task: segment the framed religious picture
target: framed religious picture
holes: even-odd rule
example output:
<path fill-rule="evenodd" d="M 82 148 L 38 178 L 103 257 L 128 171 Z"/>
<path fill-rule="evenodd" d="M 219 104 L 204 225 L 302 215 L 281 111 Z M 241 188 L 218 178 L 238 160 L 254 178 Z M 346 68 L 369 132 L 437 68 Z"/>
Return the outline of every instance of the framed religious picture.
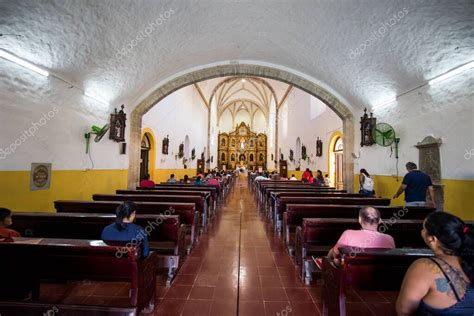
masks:
<path fill-rule="evenodd" d="M 290 149 L 289 156 L 289 160 L 292 161 L 294 160 L 294 153 L 292 149 Z"/>
<path fill-rule="evenodd" d="M 372 129 L 375 127 L 376 123 L 376 118 L 373 117 L 373 113 L 370 113 L 370 118 L 367 114 L 367 109 L 364 109 L 364 114 L 361 118 L 360 125 L 361 123 L 360 131 L 361 129 L 361 144 L 360 142 L 361 147 L 366 146 L 370 146 L 374 144 L 375 144 L 375 139 L 374 141 L 373 136 Z"/>
<path fill-rule="evenodd" d="M 45 190 L 50 188 L 51 179 L 51 175 L 52 163 L 32 163 L 31 166 L 30 187 L 30 191 L 41 190 Z"/>
<path fill-rule="evenodd" d="M 306 146 L 302 145 L 301 150 L 301 158 L 304 160 L 306 160 L 307 156 Z"/>
<path fill-rule="evenodd" d="M 115 110 L 115 114 L 111 114 L 110 121 L 110 126 L 109 139 L 111 139 L 115 141 L 116 142 L 124 142 L 125 140 L 126 115 L 124 111 L 124 105 L 121 105 L 121 109 L 118 113 L 116 108 Z"/>
<path fill-rule="evenodd" d="M 162 154 L 166 155 L 168 154 L 169 146 L 169 135 L 168 135 L 163 139 L 162 144 Z"/>
<path fill-rule="evenodd" d="M 321 157 L 322 156 L 323 146 L 322 140 L 318 139 L 320 138 L 318 136 L 316 143 L 316 155 L 317 157 Z"/>

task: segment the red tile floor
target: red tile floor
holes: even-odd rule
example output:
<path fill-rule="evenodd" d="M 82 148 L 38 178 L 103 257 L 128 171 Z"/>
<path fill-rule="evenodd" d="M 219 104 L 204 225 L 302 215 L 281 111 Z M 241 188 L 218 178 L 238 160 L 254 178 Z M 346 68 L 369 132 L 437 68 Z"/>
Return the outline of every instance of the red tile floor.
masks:
<path fill-rule="evenodd" d="M 259 217 L 256 204 L 247 186 L 246 177 L 240 176 L 234 190 L 219 211 L 219 215 L 214 219 L 207 233 L 202 236 L 197 246 L 187 258 L 170 289 L 166 288 L 163 282 L 157 285 L 158 305 L 153 315 L 190 315 L 194 316 L 207 315 L 219 316 L 242 315 L 261 316 L 265 315 L 286 316 L 320 315 L 321 306 L 320 299 L 321 288 L 317 285 L 305 286 L 298 276 L 294 264 L 282 245 L 278 236 L 274 234 L 272 227 Z M 352 291 L 348 294 L 347 310 L 349 315 L 387 315 L 395 314 L 393 304 L 396 297 L 393 293 L 367 292 L 363 293 Z"/>

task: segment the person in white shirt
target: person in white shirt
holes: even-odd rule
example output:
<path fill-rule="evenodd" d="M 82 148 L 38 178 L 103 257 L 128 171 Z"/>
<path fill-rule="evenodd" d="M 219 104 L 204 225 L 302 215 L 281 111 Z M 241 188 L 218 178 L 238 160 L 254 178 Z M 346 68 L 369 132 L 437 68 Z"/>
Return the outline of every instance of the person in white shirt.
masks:
<path fill-rule="evenodd" d="M 268 180 L 269 179 L 261 174 L 263 173 L 259 173 L 257 177 L 256 177 L 254 181 Z"/>
<path fill-rule="evenodd" d="M 292 181 L 298 181 L 298 180 L 293 173 L 291 177 L 289 180 Z"/>

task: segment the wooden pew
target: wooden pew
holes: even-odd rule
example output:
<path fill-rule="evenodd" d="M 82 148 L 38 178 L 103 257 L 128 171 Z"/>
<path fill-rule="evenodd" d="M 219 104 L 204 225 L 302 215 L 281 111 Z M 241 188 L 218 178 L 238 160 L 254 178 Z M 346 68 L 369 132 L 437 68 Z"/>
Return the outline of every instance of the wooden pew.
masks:
<path fill-rule="evenodd" d="M 210 208 L 210 213 L 214 213 L 215 210 L 213 209 L 214 203 L 212 196 L 212 192 L 208 190 L 194 191 L 188 190 L 182 189 L 184 190 L 130 190 L 120 189 L 115 191 L 117 195 L 181 195 L 196 195 L 200 196 L 205 199 L 206 206 Z"/>
<path fill-rule="evenodd" d="M 295 260 L 301 274 L 302 279 L 309 285 L 312 273 L 311 256 L 321 257 L 326 255 L 330 249 L 334 246 L 343 232 L 348 229 L 361 229 L 357 219 L 339 218 L 305 218 L 301 227 L 297 227 L 295 241 Z M 426 245 L 421 236 L 423 220 L 413 220 L 399 219 L 395 221 L 385 220 L 379 226 L 379 231 L 390 235 L 394 238 L 396 247 L 426 248 Z M 370 248 L 370 239 L 365 244 L 366 248 Z M 356 253 L 359 249 L 353 248 L 352 251 Z"/>
<path fill-rule="evenodd" d="M 346 193 L 346 190 L 335 190 L 334 188 L 324 187 L 320 187 L 313 185 L 306 184 L 294 185 L 272 185 L 262 184 L 259 189 L 257 195 L 257 200 L 259 205 L 263 205 L 270 196 L 271 192 L 284 191 L 312 192 L 335 192 Z"/>
<path fill-rule="evenodd" d="M 208 220 L 210 216 L 210 211 L 206 204 L 205 199 L 197 195 L 139 195 L 128 195 L 98 194 L 94 194 L 91 198 L 95 201 L 122 201 L 145 202 L 172 202 L 191 203 L 195 203 L 195 210 L 199 212 L 201 216 L 204 230 L 206 228 Z"/>
<path fill-rule="evenodd" d="M 166 214 L 166 212 L 172 212 L 173 215 L 178 215 L 180 219 L 180 223 L 186 225 L 187 243 L 187 249 L 188 253 L 197 242 L 202 226 L 202 221 L 200 213 L 195 211 L 195 203 L 190 203 L 140 202 L 134 202 L 137 207 L 138 216 L 147 215 L 155 215 Z M 88 213 L 111 214 L 115 214 L 117 207 L 123 202 L 115 201 L 54 201 L 55 207 L 58 213 Z M 14 213 L 19 215 L 25 213 Z"/>
<path fill-rule="evenodd" d="M 271 186 L 267 186 L 263 187 L 260 191 L 258 200 L 257 200 L 259 208 L 265 210 L 268 205 L 268 202 L 271 202 L 271 195 L 276 192 L 295 192 L 305 193 L 303 192 L 312 193 L 310 192 L 317 193 L 346 193 L 346 190 L 338 190 L 330 189 L 322 187 L 318 187 L 305 185 L 306 186 L 276 186 L 278 187 Z"/>
<path fill-rule="evenodd" d="M 321 197 L 283 197 L 278 198 L 275 202 L 274 212 L 272 215 L 273 222 L 276 223 L 275 227 L 278 232 L 281 232 L 282 217 L 285 210 L 288 204 L 310 204 L 331 205 L 329 204 L 338 205 L 361 205 L 382 206 L 386 206 L 390 204 L 391 200 L 387 198 L 356 197 L 339 197 L 335 196 Z"/>
<path fill-rule="evenodd" d="M 353 197 L 366 198 L 358 193 L 352 193 L 342 192 L 342 190 L 324 191 L 310 191 L 304 190 L 306 191 L 294 190 L 277 189 L 269 191 L 270 197 L 267 201 L 267 208 L 266 210 L 267 214 L 275 214 L 275 206 L 278 199 L 284 197 Z"/>
<path fill-rule="evenodd" d="M 286 211 L 283 216 L 282 227 L 282 237 L 286 246 L 288 247 L 290 253 L 294 252 L 295 240 L 295 234 L 297 226 L 302 226 L 304 218 L 343 218 L 358 219 L 359 210 L 366 205 L 322 205 L 300 204 L 288 204 Z M 379 210 L 382 219 L 386 220 L 407 219 L 416 219 L 423 220 L 427 215 L 436 210 L 435 208 L 421 207 L 412 207 L 406 208 L 399 206 L 379 206 L 375 207 Z"/>
<path fill-rule="evenodd" d="M 217 205 L 219 201 L 219 191 L 215 187 L 207 186 L 182 185 L 162 184 L 158 184 L 154 187 L 137 187 L 136 190 L 157 191 L 164 191 L 162 190 L 171 191 L 184 191 L 182 190 L 191 191 L 205 191 L 210 192 L 214 204 L 212 208 L 214 211 L 217 210 Z"/>
<path fill-rule="evenodd" d="M 350 255 L 350 249 L 340 247 L 342 264 L 338 266 L 331 260 L 324 256 L 322 262 L 322 269 L 323 287 L 322 296 L 323 308 L 322 315 L 346 315 L 346 293 L 347 289 L 351 288 L 369 291 L 398 291 L 408 267 L 416 260 L 421 258 L 433 256 L 433 253 L 428 249 L 393 249 L 389 250 L 379 249 L 367 249 L 363 252 L 354 256 Z"/>
<path fill-rule="evenodd" d="M 103 228 L 112 223 L 116 215 L 108 214 L 80 213 L 27 213 L 19 212 L 12 215 L 13 224 L 11 228 L 20 232 L 23 236 L 43 238 L 93 239 L 100 239 Z M 186 249 L 185 240 L 185 226 L 179 222 L 179 215 L 146 215 L 138 214 L 135 222 L 142 227 L 148 235 L 149 244 L 150 250 L 154 251 L 158 257 L 158 268 L 168 268 L 168 283 L 171 283 L 177 272 L 184 261 Z"/>
<path fill-rule="evenodd" d="M 41 280 L 79 280 L 127 282 L 130 284 L 130 297 L 123 310 L 128 311 L 132 310 L 137 316 L 141 311 L 152 312 L 155 303 L 157 254 L 151 252 L 146 259 L 141 259 L 139 248 L 131 247 L 121 256 L 117 256 L 117 247 L 105 243 L 99 240 L 86 240 L 35 238 L 15 238 L 13 242 L 0 242 L 0 252 L 2 256 L 0 263 L 0 270 L 3 271 L 0 295 L 2 302 L 0 306 L 1 310 L 8 310 L 13 314 L 32 303 L 15 301 L 12 305 L 7 300 L 12 300 L 12 294 L 19 294 L 32 293 L 33 307 L 38 301 L 41 290 Z M 78 313 L 90 310 L 91 306 L 77 305 L 72 309 Z M 99 310 L 104 310 L 106 306 L 101 306 Z"/>

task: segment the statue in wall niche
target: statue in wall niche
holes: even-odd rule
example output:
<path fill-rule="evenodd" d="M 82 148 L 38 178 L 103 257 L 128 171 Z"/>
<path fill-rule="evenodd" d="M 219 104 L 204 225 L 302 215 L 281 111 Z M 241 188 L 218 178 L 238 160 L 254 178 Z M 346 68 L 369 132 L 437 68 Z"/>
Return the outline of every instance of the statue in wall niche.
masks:
<path fill-rule="evenodd" d="M 162 154 L 167 155 L 168 155 L 169 143 L 169 135 L 168 135 L 163 139 L 162 144 Z"/>
<path fill-rule="evenodd" d="M 180 158 L 184 157 L 184 145 L 182 142 L 179 146 L 178 154 L 178 158 Z"/>
<path fill-rule="evenodd" d="M 375 139 L 374 141 L 373 136 L 372 129 L 375 127 L 376 123 L 376 118 L 373 117 L 373 113 L 370 113 L 370 118 L 367 114 L 367 109 L 364 109 L 364 114 L 361 118 L 360 125 L 361 123 L 360 131 L 361 129 L 361 144 L 360 142 L 361 147 L 366 146 L 370 146 L 374 144 L 375 144 Z"/>
<path fill-rule="evenodd" d="M 110 139 L 116 142 L 121 142 L 125 141 L 126 115 L 124 111 L 124 106 L 122 103 L 121 108 L 121 109 L 118 113 L 116 107 L 115 109 L 115 113 L 111 114 L 110 121 L 110 126 L 109 139 Z"/>
<path fill-rule="evenodd" d="M 316 155 L 317 157 L 321 157 L 322 155 L 323 144 L 321 140 L 320 140 L 318 136 L 316 143 Z"/>

